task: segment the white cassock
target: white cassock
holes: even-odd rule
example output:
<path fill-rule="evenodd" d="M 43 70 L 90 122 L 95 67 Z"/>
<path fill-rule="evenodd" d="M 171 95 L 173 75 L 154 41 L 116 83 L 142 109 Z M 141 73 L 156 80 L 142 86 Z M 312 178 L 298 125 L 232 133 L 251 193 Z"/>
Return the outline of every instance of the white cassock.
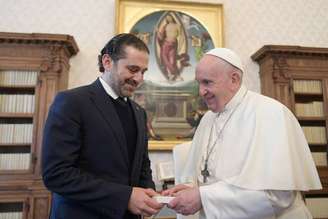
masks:
<path fill-rule="evenodd" d="M 181 174 L 180 182 L 192 183 L 198 186 L 200 191 L 202 206 L 200 213 L 200 218 L 215 219 L 267 219 L 271 218 L 288 219 L 299 219 L 312 218 L 302 199 L 300 191 L 305 191 L 322 188 L 319 177 L 306 140 L 299 123 L 289 109 L 274 99 L 247 90 L 243 85 L 221 113 L 207 112 L 202 119 L 196 131 L 185 167 Z M 208 155 L 208 168 L 210 175 L 207 179 L 207 183 L 203 183 L 201 172 L 204 168 L 205 160 Z"/>

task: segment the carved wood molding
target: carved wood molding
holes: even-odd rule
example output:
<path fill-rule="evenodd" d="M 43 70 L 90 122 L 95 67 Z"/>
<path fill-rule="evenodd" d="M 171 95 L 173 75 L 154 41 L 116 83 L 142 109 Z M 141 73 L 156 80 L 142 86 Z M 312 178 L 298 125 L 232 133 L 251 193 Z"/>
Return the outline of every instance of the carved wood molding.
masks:
<path fill-rule="evenodd" d="M 288 83 L 292 76 L 292 72 L 301 69 L 302 72 L 308 71 L 312 71 L 316 69 L 317 74 L 321 74 L 320 72 L 324 69 L 328 68 L 328 48 L 305 47 L 299 46 L 272 45 L 271 45 L 265 45 L 250 57 L 255 61 L 259 63 L 260 65 L 265 62 L 268 63 L 268 60 L 270 60 L 271 64 L 266 66 L 267 69 L 264 71 L 270 70 L 272 75 L 273 80 L 282 83 Z M 300 59 L 303 64 L 302 65 L 298 62 Z"/>
<path fill-rule="evenodd" d="M 56 34 L 48 34 L 34 33 L 30 34 L 18 33 L 10 33 L 0 32 L 0 64 L 3 69 L 23 68 L 27 65 L 34 70 L 38 70 L 42 73 L 61 73 L 63 70 L 68 72 L 69 66 L 69 58 L 77 53 L 79 50 L 73 37 L 68 35 Z"/>
<path fill-rule="evenodd" d="M 280 56 L 282 54 L 288 55 L 309 56 L 313 57 L 314 56 L 318 56 L 327 57 L 328 59 L 328 48 L 305 47 L 299 46 L 295 46 L 275 45 L 265 45 L 254 54 L 251 56 L 252 60 L 259 62 L 266 56 L 271 55 L 276 55 Z"/>
<path fill-rule="evenodd" d="M 272 75 L 274 80 L 284 83 L 289 83 L 291 76 L 288 71 L 288 68 L 289 66 L 284 56 L 274 55 L 273 56 L 273 70 L 272 68 L 273 73 Z"/>
<path fill-rule="evenodd" d="M 67 60 L 68 62 L 68 59 L 64 59 L 60 54 L 60 50 L 64 49 L 63 48 L 63 46 L 55 46 L 53 45 L 49 47 L 49 53 L 47 56 L 43 57 L 42 63 L 40 64 L 40 68 L 41 72 L 53 72 L 60 73 L 62 69 L 62 65 L 68 65 Z"/>
<path fill-rule="evenodd" d="M 73 37 L 69 35 L 57 34 L 53 34 L 33 33 L 29 34 L 25 33 L 18 33 L 0 32 L 0 44 L 2 43 L 15 44 L 32 44 L 53 45 L 61 45 L 63 46 L 67 49 L 69 53 L 69 57 L 70 57 L 76 54 L 79 50 L 77 45 Z"/>

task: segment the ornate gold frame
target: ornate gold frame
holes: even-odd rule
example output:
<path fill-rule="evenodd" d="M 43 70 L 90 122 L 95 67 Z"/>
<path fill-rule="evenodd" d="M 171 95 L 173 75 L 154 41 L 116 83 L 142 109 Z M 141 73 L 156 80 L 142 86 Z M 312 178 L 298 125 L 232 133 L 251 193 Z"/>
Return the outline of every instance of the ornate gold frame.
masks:
<path fill-rule="evenodd" d="M 223 30 L 223 7 L 221 4 L 207 3 L 200 3 L 183 1 L 163 0 L 116 0 L 116 25 L 115 29 L 117 33 L 129 32 L 135 23 L 144 17 L 154 12 L 162 10 L 168 10 L 179 11 L 189 15 L 196 19 L 207 29 L 211 36 L 216 47 L 222 47 L 224 43 Z M 171 150 L 176 145 L 186 141 L 184 140 L 171 140 L 157 141 L 149 140 L 149 150 Z"/>

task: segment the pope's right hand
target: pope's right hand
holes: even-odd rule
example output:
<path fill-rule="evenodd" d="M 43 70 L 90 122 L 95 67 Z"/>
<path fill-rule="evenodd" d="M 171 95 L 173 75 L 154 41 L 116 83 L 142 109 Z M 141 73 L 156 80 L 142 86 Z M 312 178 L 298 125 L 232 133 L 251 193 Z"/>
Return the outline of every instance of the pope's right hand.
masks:
<path fill-rule="evenodd" d="M 190 188 L 190 186 L 185 184 L 180 184 L 178 185 L 177 185 L 169 189 L 162 191 L 161 195 L 166 196 L 176 196 L 174 195 L 180 191 Z"/>

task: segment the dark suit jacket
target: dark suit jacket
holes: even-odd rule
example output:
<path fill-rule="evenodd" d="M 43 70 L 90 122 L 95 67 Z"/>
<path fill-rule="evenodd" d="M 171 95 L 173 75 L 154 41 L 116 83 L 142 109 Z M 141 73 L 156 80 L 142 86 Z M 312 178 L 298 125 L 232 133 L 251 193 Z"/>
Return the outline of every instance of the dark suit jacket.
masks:
<path fill-rule="evenodd" d="M 135 155 L 131 170 L 129 174 L 129 162 L 125 135 L 118 116 L 111 100 L 98 79 L 90 85 L 58 93 L 50 109 L 44 130 L 42 157 L 42 172 L 45 185 L 53 194 L 51 214 L 50 219 L 99 219 L 103 218 L 114 219 L 121 219 L 126 212 L 133 186 L 148 188 L 155 188 L 152 180 L 148 150 L 145 111 L 131 100 L 137 128 L 137 135 Z"/>

